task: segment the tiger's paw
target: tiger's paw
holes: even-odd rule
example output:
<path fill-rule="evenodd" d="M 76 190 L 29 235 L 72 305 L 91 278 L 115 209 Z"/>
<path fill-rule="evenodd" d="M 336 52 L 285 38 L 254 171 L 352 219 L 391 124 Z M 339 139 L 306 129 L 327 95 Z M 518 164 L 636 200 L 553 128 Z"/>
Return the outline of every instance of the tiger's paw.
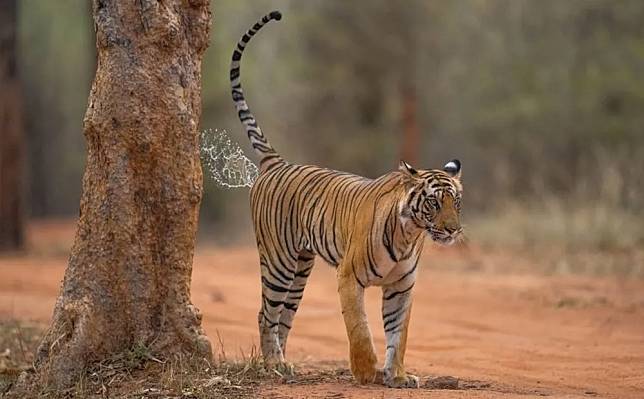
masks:
<path fill-rule="evenodd" d="M 419 379 L 417 376 L 409 374 L 405 374 L 401 376 L 388 377 L 385 375 L 384 381 L 384 385 L 385 385 L 391 388 L 419 388 Z"/>
<path fill-rule="evenodd" d="M 352 352 L 350 359 L 350 366 L 352 374 L 359 384 L 369 384 L 374 383 L 384 378 L 382 371 L 378 370 L 375 366 L 377 360 L 375 356 L 372 352 L 367 352 L 360 354 L 363 356 L 357 356 L 356 352 Z"/>
<path fill-rule="evenodd" d="M 366 369 L 358 370 L 352 369 L 352 374 L 356 380 L 360 384 L 367 384 L 378 383 L 379 377 L 382 382 L 382 375 L 378 373 L 378 369 L 372 368 L 374 369 Z"/>

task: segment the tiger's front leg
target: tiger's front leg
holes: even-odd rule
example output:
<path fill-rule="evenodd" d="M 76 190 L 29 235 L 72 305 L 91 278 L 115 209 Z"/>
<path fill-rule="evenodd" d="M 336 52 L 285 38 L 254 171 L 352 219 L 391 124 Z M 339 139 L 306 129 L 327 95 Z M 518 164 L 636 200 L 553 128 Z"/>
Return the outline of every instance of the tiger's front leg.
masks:
<path fill-rule="evenodd" d="M 338 290 L 340 298 L 342 312 L 349 342 L 350 366 L 354 378 L 361 384 L 372 383 L 382 376 L 376 368 L 377 358 L 364 307 L 364 288 L 358 281 L 353 270 L 353 264 L 343 262 L 338 268 Z"/>
<path fill-rule="evenodd" d="M 404 276 L 399 280 L 391 284 L 383 286 L 383 295 L 382 310 L 384 327 L 386 339 L 386 349 L 384 371 L 384 382 L 388 387 L 405 388 L 415 388 L 419 387 L 418 377 L 405 373 L 404 360 L 411 309 L 412 299 L 412 289 L 415 282 L 415 271 Z"/>

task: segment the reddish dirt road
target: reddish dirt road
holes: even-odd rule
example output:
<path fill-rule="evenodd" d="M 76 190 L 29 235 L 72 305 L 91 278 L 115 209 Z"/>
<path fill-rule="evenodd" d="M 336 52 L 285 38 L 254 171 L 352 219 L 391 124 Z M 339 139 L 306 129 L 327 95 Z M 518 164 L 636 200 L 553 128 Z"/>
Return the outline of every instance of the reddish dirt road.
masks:
<path fill-rule="evenodd" d="M 262 395 L 269 397 L 389 398 L 454 397 L 526 397 L 530 396 L 644 398 L 644 281 L 572 276 L 547 276 L 532 274 L 503 275 L 484 271 L 456 272 L 432 266 L 450 257 L 464 261 L 458 253 L 428 248 L 416 286 L 407 357 L 408 367 L 420 376 L 457 376 L 468 381 L 481 381 L 474 390 L 390 390 L 375 386 L 361 387 L 351 382 L 325 383 L 313 385 L 272 385 L 263 387 Z M 204 248 L 197 251 L 193 276 L 193 301 L 203 312 L 205 328 L 214 342 L 220 334 L 228 358 L 247 353 L 258 342 L 256 320 L 261 297 L 256 252 L 251 248 L 225 249 Z M 346 368 L 347 344 L 336 291 L 334 270 L 319 261 L 310 279 L 289 340 L 288 357 L 299 368 Z M 13 318 L 47 321 L 50 316 L 66 264 L 65 256 L 39 255 L 0 257 L 0 319 Z M 375 342 L 382 358 L 384 339 L 380 317 L 380 290 L 373 288 L 368 291 L 367 306 Z"/>

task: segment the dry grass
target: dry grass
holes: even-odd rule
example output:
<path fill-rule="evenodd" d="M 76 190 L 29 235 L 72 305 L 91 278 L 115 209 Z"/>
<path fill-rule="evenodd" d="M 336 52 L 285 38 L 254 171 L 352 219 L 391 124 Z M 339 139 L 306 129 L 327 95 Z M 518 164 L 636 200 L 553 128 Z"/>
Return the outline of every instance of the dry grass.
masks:
<path fill-rule="evenodd" d="M 541 246 L 553 246 L 576 250 L 588 249 L 609 251 L 618 250 L 625 250 L 644 247 L 644 215 L 638 215 L 615 208 L 600 205 L 579 207 L 567 206 L 559 201 L 547 201 L 542 204 L 529 207 L 524 206 L 508 205 L 488 215 L 476 217 L 469 221 L 468 230 L 471 239 L 488 246 L 519 248 L 533 248 Z"/>
<path fill-rule="evenodd" d="M 94 365 L 81 373 L 75 386 L 62 392 L 46 388 L 34 388 L 30 391 L 11 392 L 12 388 L 22 372 L 33 373 L 32 365 L 34 354 L 46 326 L 12 320 L 0 321 L 0 398 L 20 398 L 24 397 L 57 398 L 197 398 L 205 399 L 224 398 L 254 398 L 260 385 L 270 383 L 309 384 L 334 381 L 348 381 L 351 377 L 349 369 L 301 370 L 296 381 L 294 375 L 286 375 L 276 370 L 266 368 L 258 351 L 253 347 L 248 354 L 241 353 L 241 360 L 229 360 L 222 348 L 216 356 L 217 361 L 214 365 L 202 358 L 189 357 L 180 354 L 165 358 L 153 355 L 145 345 L 138 344 L 126 351 Z"/>
<path fill-rule="evenodd" d="M 30 391 L 10 392 L 12 384 L 16 382 L 21 371 L 30 371 L 30 364 L 17 361 L 13 372 L 0 375 L 6 375 L 5 384 L 0 392 L 5 394 L 9 398 L 28 397 L 51 398 L 201 398 L 205 399 L 224 398 L 252 398 L 262 382 L 283 380 L 283 377 L 271 372 L 264 367 L 259 355 L 254 351 L 240 361 L 217 362 L 214 366 L 202 358 L 191 357 L 179 354 L 163 359 L 153 355 L 145 345 L 138 344 L 129 350 L 115 355 L 85 370 L 79 377 L 75 386 L 66 390 L 59 391 L 48 388 L 34 388 Z M 36 345 L 30 345 L 26 349 L 30 355 L 35 349 Z M 3 337 L 0 346 L 4 348 L 5 344 Z"/>
<path fill-rule="evenodd" d="M 44 326 L 34 323 L 24 322 L 20 322 L 13 320 L 0 321 L 0 397 L 9 390 L 20 374 L 24 371 L 31 369 L 36 348 L 41 339 Z"/>
<path fill-rule="evenodd" d="M 559 200 L 546 200 L 540 204 L 532 206 L 508 204 L 486 215 L 467 219 L 466 233 L 470 242 L 488 252 L 513 252 L 518 258 L 525 257 L 530 258 L 533 264 L 539 265 L 540 270 L 549 273 L 611 275 L 638 277 L 644 277 L 644 215 L 638 215 L 613 206 L 599 204 L 577 207 L 573 204 L 565 204 Z"/>
<path fill-rule="evenodd" d="M 242 354 L 242 360 L 230 361 L 222 349 L 217 355 L 218 361 L 213 365 L 203 359 L 178 355 L 163 360 L 152 354 L 144 344 L 138 344 L 126 351 L 94 365 L 83 372 L 74 387 L 60 391 L 38 387 L 32 387 L 25 390 L 11 390 L 22 372 L 33 373 L 32 365 L 34 353 L 46 326 L 10 320 L 0 322 L 0 347 L 4 351 L 0 368 L 0 398 L 19 398 L 32 397 L 57 399 L 80 398 L 130 398 L 134 399 L 161 398 L 223 399 L 228 398 L 256 398 L 260 388 L 269 384 L 295 386 L 325 384 L 340 384 L 346 387 L 356 386 L 346 362 L 321 362 L 305 365 L 294 374 L 285 374 L 265 366 L 258 351 L 253 347 L 248 355 Z M 422 386 L 428 389 L 454 389 L 499 390 L 503 388 L 479 381 L 460 380 L 453 377 L 431 377 Z M 451 384 L 443 384 L 447 379 Z"/>

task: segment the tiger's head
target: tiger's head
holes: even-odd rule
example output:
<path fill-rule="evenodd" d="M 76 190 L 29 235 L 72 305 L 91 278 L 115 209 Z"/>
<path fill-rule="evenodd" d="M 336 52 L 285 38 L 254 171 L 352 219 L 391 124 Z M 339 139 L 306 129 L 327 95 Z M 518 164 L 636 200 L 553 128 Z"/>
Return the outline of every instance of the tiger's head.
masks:
<path fill-rule="evenodd" d="M 401 217 L 410 220 L 415 227 L 425 230 L 435 242 L 445 245 L 451 245 L 462 237 L 463 230 L 460 224 L 461 197 L 462 193 L 461 174 L 461 162 L 455 159 L 446 163 L 442 170 L 416 170 L 404 161 L 400 162 L 399 171 L 404 175 L 407 189 L 406 196 L 401 204 Z"/>

